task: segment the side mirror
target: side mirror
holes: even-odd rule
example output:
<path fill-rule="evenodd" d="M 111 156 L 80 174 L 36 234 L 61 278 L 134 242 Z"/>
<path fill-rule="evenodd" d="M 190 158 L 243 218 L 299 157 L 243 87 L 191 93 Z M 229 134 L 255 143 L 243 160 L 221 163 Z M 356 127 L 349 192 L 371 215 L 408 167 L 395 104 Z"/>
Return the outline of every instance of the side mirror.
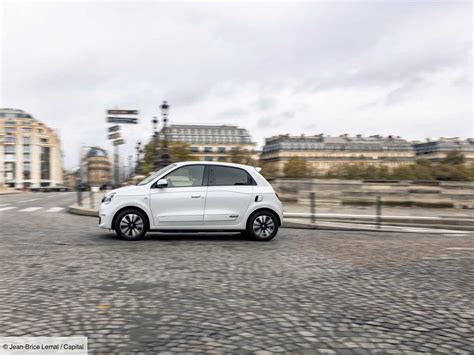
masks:
<path fill-rule="evenodd" d="M 166 179 L 161 179 L 156 183 L 156 187 L 159 188 L 163 188 L 168 186 L 168 183 Z"/>

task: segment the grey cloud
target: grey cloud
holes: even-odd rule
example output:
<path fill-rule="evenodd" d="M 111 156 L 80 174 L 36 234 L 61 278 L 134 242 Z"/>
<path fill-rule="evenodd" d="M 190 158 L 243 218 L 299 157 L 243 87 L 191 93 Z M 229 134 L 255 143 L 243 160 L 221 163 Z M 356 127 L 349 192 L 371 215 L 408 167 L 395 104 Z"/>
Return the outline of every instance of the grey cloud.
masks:
<path fill-rule="evenodd" d="M 59 128 L 64 144 L 66 167 L 76 164 L 79 142 L 110 147 L 105 138 L 104 109 L 115 106 L 138 108 L 142 112 L 140 125 L 123 128 L 127 144 L 123 148 L 129 155 L 136 140 L 149 138 L 151 117 L 159 114 L 160 101 L 167 99 L 172 106 L 170 119 L 175 122 L 235 123 L 248 128 L 260 144 L 266 136 L 278 133 L 320 133 L 312 130 L 328 133 L 359 131 L 363 133 L 383 133 L 376 130 L 391 130 L 394 135 L 412 136 L 411 117 L 417 117 L 422 125 L 429 125 L 431 134 L 459 135 L 459 129 L 450 124 L 450 115 L 455 115 L 464 131 L 470 116 L 463 121 L 461 114 L 472 113 L 472 105 L 468 93 L 471 88 L 472 15 L 470 3 L 393 2 L 385 3 L 334 2 L 256 3 L 127 2 L 47 3 L 5 2 L 2 30 L 2 106 L 23 108 L 52 126 Z M 424 78 L 445 69 L 456 69 L 462 74 L 451 82 L 453 87 L 440 88 L 432 100 L 445 103 L 429 112 L 426 105 L 415 105 L 416 99 L 422 100 L 424 91 L 442 83 L 438 81 L 428 82 Z M 410 118 L 402 117 L 397 110 L 408 101 Z M 439 115 L 436 128 L 429 123 L 432 111 Z"/>

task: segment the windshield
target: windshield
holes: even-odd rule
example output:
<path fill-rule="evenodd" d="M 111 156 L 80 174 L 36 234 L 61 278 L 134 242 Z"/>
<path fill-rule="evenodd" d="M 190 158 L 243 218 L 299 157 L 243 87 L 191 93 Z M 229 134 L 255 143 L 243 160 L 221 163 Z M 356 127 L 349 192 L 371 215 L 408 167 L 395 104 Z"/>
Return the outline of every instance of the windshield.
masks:
<path fill-rule="evenodd" d="M 170 170 L 176 166 L 176 164 L 171 164 L 151 174 L 143 180 L 136 185 L 145 185 L 152 181 L 157 177 Z"/>

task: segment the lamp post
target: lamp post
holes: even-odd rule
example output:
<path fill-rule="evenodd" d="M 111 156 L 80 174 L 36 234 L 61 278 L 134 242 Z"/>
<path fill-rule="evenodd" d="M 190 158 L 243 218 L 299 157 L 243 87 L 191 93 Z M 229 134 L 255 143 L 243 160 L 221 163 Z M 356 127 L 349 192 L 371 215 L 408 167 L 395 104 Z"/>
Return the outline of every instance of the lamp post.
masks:
<path fill-rule="evenodd" d="M 162 105 L 161 106 L 161 111 L 163 118 L 163 137 L 164 135 L 162 152 L 161 156 L 160 167 L 164 167 L 170 164 L 170 158 L 168 150 L 167 124 L 168 118 L 169 108 L 169 104 L 168 106 L 167 101 L 163 101 Z"/>
<path fill-rule="evenodd" d="M 155 115 L 152 120 L 153 128 L 153 170 L 156 171 L 159 169 L 159 165 L 160 165 L 158 157 L 158 146 L 159 142 L 158 137 L 158 131 L 157 127 L 158 123 L 158 119 Z"/>
<path fill-rule="evenodd" d="M 136 166 L 135 171 L 136 175 L 142 174 L 141 173 L 140 155 L 141 151 L 141 141 L 138 141 L 135 148 L 136 150 Z"/>

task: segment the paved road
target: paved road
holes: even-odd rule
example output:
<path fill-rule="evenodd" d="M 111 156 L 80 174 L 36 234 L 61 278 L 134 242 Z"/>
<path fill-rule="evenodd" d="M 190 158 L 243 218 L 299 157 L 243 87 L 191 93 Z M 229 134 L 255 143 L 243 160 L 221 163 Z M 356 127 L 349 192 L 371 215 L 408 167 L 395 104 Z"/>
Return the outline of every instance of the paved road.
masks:
<path fill-rule="evenodd" d="M 97 229 L 95 218 L 67 214 L 64 210 L 48 212 L 53 207 L 63 208 L 74 201 L 74 193 L 0 196 L 0 206 L 16 208 L 0 210 L 0 334 L 7 336 L 57 336 L 88 335 L 91 353 L 170 352 L 310 353 L 365 354 L 433 353 L 466 354 L 472 351 L 473 291 L 472 282 L 474 253 L 472 236 L 357 233 L 283 229 L 273 242 L 265 243 L 250 242 L 235 235 L 174 236 L 158 234 L 139 242 L 118 241 L 114 235 Z"/>

